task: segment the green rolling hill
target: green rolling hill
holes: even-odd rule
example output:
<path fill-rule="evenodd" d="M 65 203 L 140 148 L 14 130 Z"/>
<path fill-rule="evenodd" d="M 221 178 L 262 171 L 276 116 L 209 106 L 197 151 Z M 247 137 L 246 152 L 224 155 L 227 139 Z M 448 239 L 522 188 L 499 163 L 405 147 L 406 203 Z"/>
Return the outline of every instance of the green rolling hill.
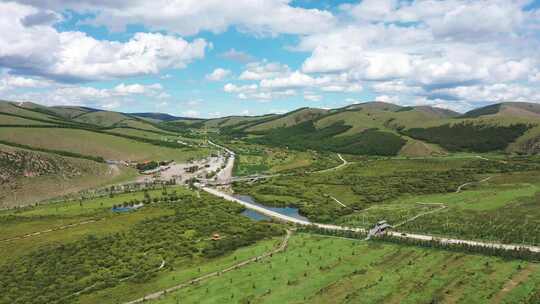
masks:
<path fill-rule="evenodd" d="M 130 114 L 98 110 L 82 107 L 47 107 L 28 102 L 18 103 L 0 101 L 0 171 L 3 175 L 0 179 L 0 208 L 15 205 L 23 205 L 82 190 L 104 186 L 134 179 L 137 171 L 128 167 L 106 165 L 105 160 L 140 162 L 150 160 L 158 161 L 171 160 L 182 162 L 207 156 L 211 153 L 211 149 L 199 146 L 200 140 L 183 138 L 180 134 L 161 128 L 161 121 L 152 122 Z"/>
<path fill-rule="evenodd" d="M 228 128 L 234 130 L 233 134 L 261 144 L 279 145 L 299 149 L 312 149 L 354 154 L 396 155 L 413 156 L 438 155 L 450 152 L 469 152 L 478 153 L 500 151 L 519 153 L 536 153 L 540 148 L 540 109 L 538 105 L 525 103 L 505 103 L 482 108 L 463 114 L 444 109 L 427 106 L 406 107 L 380 102 L 368 102 L 331 110 L 304 108 L 271 118 L 261 123 L 232 126 Z"/>
<path fill-rule="evenodd" d="M 210 150 L 199 145 L 208 133 L 252 143 L 298 150 L 312 150 L 356 155 L 417 156 L 443 155 L 455 152 L 483 153 L 488 152 L 502 152 L 518 154 L 537 154 L 540 150 L 540 105 L 528 103 L 504 103 L 491 105 L 462 114 L 444 109 L 426 106 L 405 107 L 381 102 L 370 102 L 351 105 L 336 109 L 303 108 L 283 114 L 273 114 L 258 116 L 231 116 L 213 119 L 183 118 L 161 113 L 144 113 L 130 114 L 73 106 L 46 107 L 30 102 L 19 103 L 0 101 L 0 142 L 5 149 L 19 149 L 44 157 L 59 157 L 69 164 L 78 161 L 72 167 L 79 168 L 81 164 L 95 163 L 95 170 L 78 170 L 88 179 L 69 178 L 75 182 L 69 189 L 78 189 L 97 184 L 97 179 L 108 181 L 103 176 L 106 166 L 101 163 L 105 160 L 143 161 L 148 160 L 172 160 L 183 161 L 208 155 Z M 88 182 L 94 176 L 96 183 Z M 56 176 L 53 171 L 48 177 Z"/>

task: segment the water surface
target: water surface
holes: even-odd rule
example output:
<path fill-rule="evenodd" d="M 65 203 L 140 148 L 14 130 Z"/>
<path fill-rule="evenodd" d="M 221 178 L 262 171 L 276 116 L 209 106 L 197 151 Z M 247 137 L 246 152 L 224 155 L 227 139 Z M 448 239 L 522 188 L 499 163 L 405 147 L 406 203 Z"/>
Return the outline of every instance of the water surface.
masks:
<path fill-rule="evenodd" d="M 307 218 L 299 214 L 298 208 L 290 207 L 272 207 L 266 206 L 256 202 L 251 196 L 247 195 L 235 195 L 235 197 L 241 200 L 271 211 L 272 211 L 291 217 L 295 218 L 300 220 L 309 221 Z M 252 219 L 258 221 L 271 219 L 265 215 L 249 209 L 246 209 L 242 214 Z"/>

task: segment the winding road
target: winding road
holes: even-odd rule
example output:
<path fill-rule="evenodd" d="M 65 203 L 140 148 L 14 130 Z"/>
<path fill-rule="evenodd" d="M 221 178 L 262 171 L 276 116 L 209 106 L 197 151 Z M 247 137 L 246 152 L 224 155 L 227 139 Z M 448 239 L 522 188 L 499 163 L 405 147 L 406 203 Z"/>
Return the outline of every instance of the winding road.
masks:
<path fill-rule="evenodd" d="M 485 182 L 491 179 L 493 177 L 491 176 L 488 177 L 479 181 L 468 182 L 461 185 L 457 188 L 456 193 L 460 193 L 463 188 L 469 185 L 473 184 L 477 184 Z"/>
<path fill-rule="evenodd" d="M 235 154 L 234 152 L 227 148 L 214 143 L 210 141 L 208 141 L 209 144 L 218 148 L 224 149 L 229 155 L 229 158 L 226 165 L 224 169 L 218 172 L 216 180 L 202 179 L 200 180 L 203 181 L 208 185 L 217 186 L 227 186 L 234 182 L 243 181 L 247 181 L 254 182 L 258 180 L 271 178 L 275 177 L 286 176 L 292 176 L 296 173 L 288 173 L 264 174 L 247 176 L 233 177 L 232 172 L 234 166 Z M 337 154 L 338 158 L 342 161 L 342 163 L 334 167 L 317 171 L 305 172 L 305 174 L 316 174 L 328 172 L 337 170 L 351 163 L 344 159 L 341 154 Z"/>
<path fill-rule="evenodd" d="M 348 165 L 350 163 L 342 157 L 342 155 L 338 153 L 337 155 L 338 157 L 342 162 L 342 164 L 338 165 L 338 166 L 322 170 L 311 172 L 312 173 L 323 173 L 331 171 L 337 170 Z"/>
<path fill-rule="evenodd" d="M 330 230 L 345 231 L 367 233 L 366 229 L 326 224 L 317 223 L 299 219 L 282 214 L 276 212 L 237 198 L 233 196 L 213 188 L 211 188 L 201 184 L 196 184 L 195 186 L 206 192 L 224 199 L 230 201 L 238 203 L 249 209 L 278 220 L 304 226 L 314 226 L 318 228 Z M 494 242 L 490 242 L 467 240 L 452 238 L 446 238 L 422 234 L 414 234 L 395 231 L 387 231 L 386 234 L 392 236 L 400 238 L 427 241 L 435 241 L 444 244 L 461 244 L 473 246 L 484 247 L 506 250 L 516 250 L 525 249 L 533 252 L 540 253 L 540 246 L 523 245 L 513 244 L 505 244 Z M 487 178 L 479 182 L 487 181 L 490 178 Z M 437 211 L 444 209 L 444 207 L 436 210 Z M 424 213 L 418 216 L 426 215 Z M 467 185 L 462 185 L 461 188 Z"/>

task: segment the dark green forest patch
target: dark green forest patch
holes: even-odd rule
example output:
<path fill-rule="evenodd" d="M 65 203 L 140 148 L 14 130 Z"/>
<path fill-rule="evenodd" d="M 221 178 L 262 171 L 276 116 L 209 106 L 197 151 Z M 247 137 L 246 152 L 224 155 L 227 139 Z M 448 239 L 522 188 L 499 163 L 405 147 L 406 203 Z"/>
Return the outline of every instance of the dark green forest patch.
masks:
<path fill-rule="evenodd" d="M 255 133 L 263 136 L 247 140 L 256 143 L 266 145 L 286 147 L 302 151 L 309 150 L 328 151 L 359 155 L 378 155 L 389 156 L 397 154 L 406 141 L 399 136 L 392 133 L 382 131 L 375 129 L 369 129 L 355 135 L 335 137 L 351 128 L 345 125 L 341 122 L 321 129 L 317 129 L 310 120 L 291 127 L 273 129 L 269 131 Z"/>
<path fill-rule="evenodd" d="M 458 151 L 481 152 L 487 152 L 505 149 L 510 143 L 514 141 L 533 126 L 520 123 L 507 126 L 488 126 L 478 125 L 471 123 L 463 122 L 452 125 L 448 124 L 429 128 L 413 128 L 402 132 L 407 135 L 414 138 L 437 144 L 450 151 L 454 152 Z"/>

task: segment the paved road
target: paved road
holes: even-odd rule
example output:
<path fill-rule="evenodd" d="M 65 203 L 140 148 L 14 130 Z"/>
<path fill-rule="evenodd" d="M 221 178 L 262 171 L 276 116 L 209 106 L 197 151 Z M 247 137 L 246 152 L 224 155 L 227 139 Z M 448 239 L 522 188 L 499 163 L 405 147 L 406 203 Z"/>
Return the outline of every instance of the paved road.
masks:
<path fill-rule="evenodd" d="M 249 259 L 236 264 L 224 269 L 207 274 L 191 280 L 166 289 L 156 292 L 147 295 L 141 298 L 125 303 L 126 304 L 134 304 L 156 299 L 166 294 L 192 285 L 227 272 L 234 270 L 265 258 L 282 251 L 286 249 L 289 239 L 292 234 L 291 230 L 287 230 L 287 232 L 284 238 L 279 247 L 272 250 L 263 254 Z"/>
<path fill-rule="evenodd" d="M 239 199 L 221 191 L 197 183 L 195 186 L 213 195 L 218 196 L 226 200 L 238 203 L 249 209 L 270 217 L 275 219 L 300 225 L 311 225 L 323 229 L 367 233 L 366 229 L 326 224 L 315 223 L 306 220 L 302 220 L 275 212 L 267 209 Z M 436 241 L 445 244 L 464 244 L 474 246 L 479 246 L 509 250 L 527 249 L 531 251 L 540 253 L 540 246 L 521 245 L 513 244 L 505 244 L 493 242 L 487 242 L 449 238 L 445 238 L 421 234 L 413 234 L 396 231 L 389 231 L 385 234 L 401 238 L 428 241 Z M 341 166 L 348 164 L 339 154 L 340 159 L 344 162 Z M 489 177 L 479 182 L 487 181 L 491 177 Z M 467 185 L 465 184 L 460 186 L 461 188 Z"/>
<path fill-rule="evenodd" d="M 234 163 L 236 155 L 235 152 L 223 146 L 216 144 L 209 140 L 208 141 L 209 144 L 218 148 L 222 149 L 227 152 L 228 156 L 227 163 L 226 163 L 224 168 L 219 171 L 216 175 L 215 183 L 218 184 L 230 184 L 232 179 L 232 174 L 234 166 Z"/>
<path fill-rule="evenodd" d="M 366 229 L 341 226 L 329 224 L 321 224 L 299 219 L 278 213 L 239 199 L 215 189 L 198 185 L 196 186 L 209 193 L 227 200 L 238 203 L 247 208 L 275 219 L 300 225 L 311 225 L 323 229 L 367 233 Z M 465 244 L 475 246 L 479 246 L 509 250 L 515 250 L 523 248 L 527 249 L 531 251 L 540 253 L 540 247 L 538 246 L 505 244 L 493 242 L 487 242 L 438 237 L 429 235 L 404 233 L 397 231 L 390 231 L 386 234 L 401 238 L 429 241 L 436 241 L 445 244 Z"/>
<path fill-rule="evenodd" d="M 230 150 L 222 146 L 216 144 L 209 141 L 210 144 L 220 148 L 225 149 L 228 153 L 232 153 L 232 157 L 230 157 L 228 162 L 226 168 L 218 173 L 218 178 L 216 181 L 206 180 L 205 182 L 210 185 L 217 186 L 227 186 L 233 182 L 242 181 L 249 181 L 253 182 L 258 180 L 271 178 L 275 177 L 286 176 L 292 176 L 296 173 L 283 173 L 254 175 L 248 176 L 232 177 L 232 169 L 234 165 L 234 160 L 235 154 Z M 339 169 L 351 163 L 343 158 L 341 154 L 337 154 L 342 163 L 334 167 L 317 171 L 307 172 L 304 174 L 315 174 L 329 172 Z M 225 176 L 221 178 L 219 176 L 222 174 Z"/>

